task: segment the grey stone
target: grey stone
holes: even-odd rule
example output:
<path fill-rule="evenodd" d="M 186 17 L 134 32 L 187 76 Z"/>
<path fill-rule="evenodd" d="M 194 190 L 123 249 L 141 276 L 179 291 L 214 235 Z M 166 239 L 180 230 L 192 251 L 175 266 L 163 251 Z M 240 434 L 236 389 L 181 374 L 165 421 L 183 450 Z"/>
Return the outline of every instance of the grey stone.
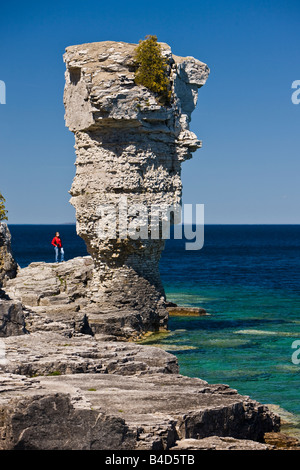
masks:
<path fill-rule="evenodd" d="M 89 303 L 89 284 L 93 269 L 93 262 L 90 256 L 75 258 L 63 263 L 50 263 L 40 262 L 32 263 L 27 267 L 19 270 L 17 276 L 6 283 L 5 293 L 16 302 L 21 302 L 23 306 L 26 328 L 28 332 L 41 331 L 55 331 L 70 335 L 74 333 L 92 333 L 86 314 L 82 309 Z"/>
<path fill-rule="evenodd" d="M 154 347 L 150 347 L 126 342 L 104 341 L 100 338 L 82 334 L 77 334 L 71 337 L 57 332 L 40 331 L 29 334 L 22 338 L 14 337 L 3 339 L 6 353 L 5 371 L 10 373 L 29 376 L 56 374 L 88 374 L 93 373 L 127 375 L 140 375 L 158 373 L 178 373 L 179 369 L 176 356 Z"/>
<path fill-rule="evenodd" d="M 62 263 L 55 263 L 35 262 L 24 268 L 19 270 L 17 277 L 8 281 L 5 287 L 5 292 L 12 298 L 21 302 L 26 306 L 49 306 L 64 305 L 73 303 L 78 299 L 82 299 L 87 296 L 88 288 L 88 283 L 91 278 L 93 269 L 93 262 L 90 256 L 78 257 Z"/>
<path fill-rule="evenodd" d="M 1 394 L 0 429 L 0 450 L 83 450 L 128 449 L 135 446 L 135 437 L 131 434 L 122 418 L 94 410 L 89 406 L 74 406 L 69 393 L 54 392 L 51 386 L 46 388 L 21 376 L 0 376 L 2 392 L 6 387 L 7 391 Z M 78 399 L 75 392 L 74 401 Z"/>
<path fill-rule="evenodd" d="M 18 268 L 17 264 L 13 257 L 11 245 L 11 236 L 10 232 L 6 223 L 0 221 L 0 287 L 5 284 L 7 280 L 16 276 Z"/>
<path fill-rule="evenodd" d="M 78 374 L 28 379 L 21 375 L 3 374 L 1 378 L 0 408 L 1 410 L 0 445 L 2 449 L 105 449 L 162 450 L 174 447 L 176 442 L 185 439 L 200 439 L 213 436 L 262 441 L 264 434 L 270 430 L 276 430 L 279 426 L 278 418 L 265 407 L 250 399 L 223 385 L 210 385 L 199 379 L 193 379 L 174 374 L 155 374 L 140 376 L 121 376 L 114 374 Z"/>
<path fill-rule="evenodd" d="M 135 44 L 107 41 L 67 47 L 64 58 L 66 64 L 64 100 L 66 124 L 75 135 L 76 163 L 76 173 L 71 190 L 71 203 L 76 208 L 77 233 L 83 238 L 94 261 L 94 268 L 91 286 L 91 298 L 97 305 L 93 310 L 93 328 L 96 332 L 106 326 L 108 334 L 127 337 L 167 328 L 168 313 L 165 307 L 165 295 L 159 272 L 159 261 L 165 242 L 161 235 L 157 239 L 151 238 L 151 229 L 148 217 L 152 205 L 170 207 L 181 203 L 182 185 L 180 177 L 182 164 L 202 144 L 189 129 L 191 114 L 196 105 L 198 89 L 206 82 L 210 71 L 207 65 L 192 57 L 182 58 L 173 55 L 170 46 L 161 42 L 162 53 L 167 58 L 172 94 L 170 105 L 163 106 L 157 101 L 157 96 L 146 88 L 135 84 L 133 61 Z M 101 220 L 100 206 L 109 205 L 118 212 L 125 199 L 128 207 L 139 204 L 147 210 L 143 215 L 146 233 L 139 239 L 121 236 L 120 221 L 116 223 L 117 235 L 100 236 Z M 114 214 L 110 213 L 106 218 L 109 229 L 115 227 Z M 135 217 L 126 217 L 126 222 Z"/>
<path fill-rule="evenodd" d="M 21 302 L 17 302 L 10 300 L 0 299 L 0 337 L 5 337 L 13 335 L 21 335 L 26 333 L 25 322 L 25 318 Z"/>
<path fill-rule="evenodd" d="M 176 442 L 176 446 L 169 449 L 175 452 L 179 451 L 181 452 L 187 450 L 195 451 L 202 450 L 213 450 L 222 451 L 226 450 L 231 451 L 239 450 L 251 451 L 264 450 L 262 451 L 270 450 L 274 450 L 274 446 L 269 445 L 250 440 L 242 439 L 237 439 L 230 437 L 211 436 L 206 438 L 198 439 L 184 439 Z"/>

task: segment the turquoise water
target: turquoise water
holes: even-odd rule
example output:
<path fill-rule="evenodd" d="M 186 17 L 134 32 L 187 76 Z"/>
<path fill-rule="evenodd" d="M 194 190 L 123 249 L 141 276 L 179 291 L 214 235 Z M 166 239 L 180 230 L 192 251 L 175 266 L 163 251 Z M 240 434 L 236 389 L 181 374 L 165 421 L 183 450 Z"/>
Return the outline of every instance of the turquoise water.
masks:
<path fill-rule="evenodd" d="M 294 340 L 300 340 L 300 226 L 207 226 L 204 249 L 197 252 L 184 251 L 183 241 L 169 241 L 162 258 L 161 271 L 168 300 L 172 301 L 179 305 L 204 307 L 210 315 L 202 317 L 171 317 L 169 323 L 169 334 L 155 341 L 157 345 L 177 356 L 182 374 L 203 379 L 211 383 L 224 383 L 261 403 L 277 405 L 285 418 L 291 413 L 290 420 L 297 429 L 296 433 L 300 438 L 300 365 L 293 364 L 292 355 L 295 350 L 291 348 Z"/>
<path fill-rule="evenodd" d="M 299 337 L 300 299 L 287 297 L 282 294 L 257 289 L 255 291 L 240 287 L 215 289 L 202 286 L 201 295 L 191 290 L 183 293 L 167 288 L 168 299 L 185 306 L 203 306 L 210 315 L 205 317 L 171 317 L 169 324 L 170 333 L 160 341 L 160 345 L 178 357 L 181 373 L 188 376 L 199 377 L 211 383 L 226 383 L 240 392 L 264 403 L 278 404 L 288 411 L 300 414 L 299 392 L 300 388 L 300 366 L 292 364 L 292 342 Z"/>
<path fill-rule="evenodd" d="M 169 323 L 169 334 L 147 340 L 177 356 L 182 374 L 203 379 L 211 383 L 225 383 L 239 392 L 263 403 L 278 405 L 297 429 L 300 437 L 300 366 L 292 363 L 292 342 L 300 338 L 300 226 L 205 226 L 204 248 L 198 251 L 185 251 L 185 240 L 168 240 L 161 259 L 160 270 L 168 300 L 183 306 L 203 306 L 210 315 L 203 317 L 171 317 Z M 10 226 L 15 256 L 21 268 L 33 261 L 53 261 L 53 248 L 50 243 L 54 232 L 58 229 L 63 236 L 66 259 L 87 254 L 84 243 L 76 234 L 75 226 Z"/>

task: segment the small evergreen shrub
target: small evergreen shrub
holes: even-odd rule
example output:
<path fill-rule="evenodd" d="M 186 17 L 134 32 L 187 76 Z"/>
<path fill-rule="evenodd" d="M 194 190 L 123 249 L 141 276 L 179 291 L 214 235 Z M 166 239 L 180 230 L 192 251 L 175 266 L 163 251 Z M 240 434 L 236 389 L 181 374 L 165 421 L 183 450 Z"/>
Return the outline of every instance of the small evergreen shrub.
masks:
<path fill-rule="evenodd" d="M 4 220 L 8 220 L 7 215 L 7 210 L 5 208 L 5 199 L 1 193 L 0 191 L 0 222 Z"/>
<path fill-rule="evenodd" d="M 144 40 L 140 40 L 138 45 L 135 50 L 134 60 L 136 65 L 135 78 L 135 83 L 139 85 L 143 85 L 151 91 L 157 94 L 158 101 L 164 105 L 170 104 L 171 94 L 171 90 L 170 81 L 167 72 L 167 60 L 163 57 L 160 45 L 157 42 L 157 37 L 152 35 L 147 35 Z"/>
<path fill-rule="evenodd" d="M 59 371 L 57 370 L 56 370 L 52 372 L 51 371 L 48 375 L 47 373 L 47 376 L 59 376 L 63 374 Z"/>

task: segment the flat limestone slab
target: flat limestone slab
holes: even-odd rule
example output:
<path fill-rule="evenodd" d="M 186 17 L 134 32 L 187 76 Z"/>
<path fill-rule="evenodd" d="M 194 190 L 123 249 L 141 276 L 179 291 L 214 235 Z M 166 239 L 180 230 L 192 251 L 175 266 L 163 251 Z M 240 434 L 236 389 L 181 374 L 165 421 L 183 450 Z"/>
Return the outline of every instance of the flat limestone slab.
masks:
<path fill-rule="evenodd" d="M 266 432 L 279 429 L 279 418 L 269 411 L 267 407 L 239 394 L 225 385 L 210 385 L 200 379 L 190 378 L 175 374 L 158 374 L 134 376 L 121 376 L 117 374 L 79 374 L 29 378 L 12 374 L 1 374 L 0 379 L 0 408 L 1 412 L 0 441 L 0 449 L 120 449 L 151 449 L 156 450 L 169 449 L 182 439 L 199 439 L 214 436 L 261 441 Z"/>
<path fill-rule="evenodd" d="M 0 367 L 9 373 L 24 375 L 31 377 L 35 376 L 55 374 L 83 374 L 92 373 L 128 375 L 139 374 L 166 373 L 178 373 L 179 369 L 177 360 L 175 356 L 158 348 L 126 342 L 109 341 L 102 341 L 95 337 L 83 334 L 78 334 L 72 337 L 54 332 L 41 331 L 25 335 L 21 337 L 14 336 L 3 338 L 2 343 L 5 349 L 5 365 Z"/>
<path fill-rule="evenodd" d="M 200 439 L 184 439 L 177 442 L 175 447 L 169 449 L 175 451 L 193 450 L 191 451 L 200 450 L 230 450 L 228 451 L 237 450 L 244 450 L 248 451 L 255 450 L 274 450 L 274 446 L 256 442 L 251 440 L 237 439 L 230 437 L 211 436 L 206 438 Z"/>

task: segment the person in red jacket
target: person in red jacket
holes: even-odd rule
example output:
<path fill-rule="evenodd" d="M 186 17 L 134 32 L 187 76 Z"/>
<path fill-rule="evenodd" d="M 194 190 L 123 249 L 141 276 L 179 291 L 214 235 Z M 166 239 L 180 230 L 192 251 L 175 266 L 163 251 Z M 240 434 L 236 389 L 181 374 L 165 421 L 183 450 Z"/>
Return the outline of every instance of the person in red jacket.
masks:
<path fill-rule="evenodd" d="M 61 258 L 61 262 L 65 261 L 64 260 L 64 250 L 62 244 L 62 240 L 61 240 L 59 232 L 56 232 L 55 236 L 52 241 L 52 245 L 54 246 L 55 252 L 55 262 L 58 262 L 59 251 L 60 252 Z"/>

